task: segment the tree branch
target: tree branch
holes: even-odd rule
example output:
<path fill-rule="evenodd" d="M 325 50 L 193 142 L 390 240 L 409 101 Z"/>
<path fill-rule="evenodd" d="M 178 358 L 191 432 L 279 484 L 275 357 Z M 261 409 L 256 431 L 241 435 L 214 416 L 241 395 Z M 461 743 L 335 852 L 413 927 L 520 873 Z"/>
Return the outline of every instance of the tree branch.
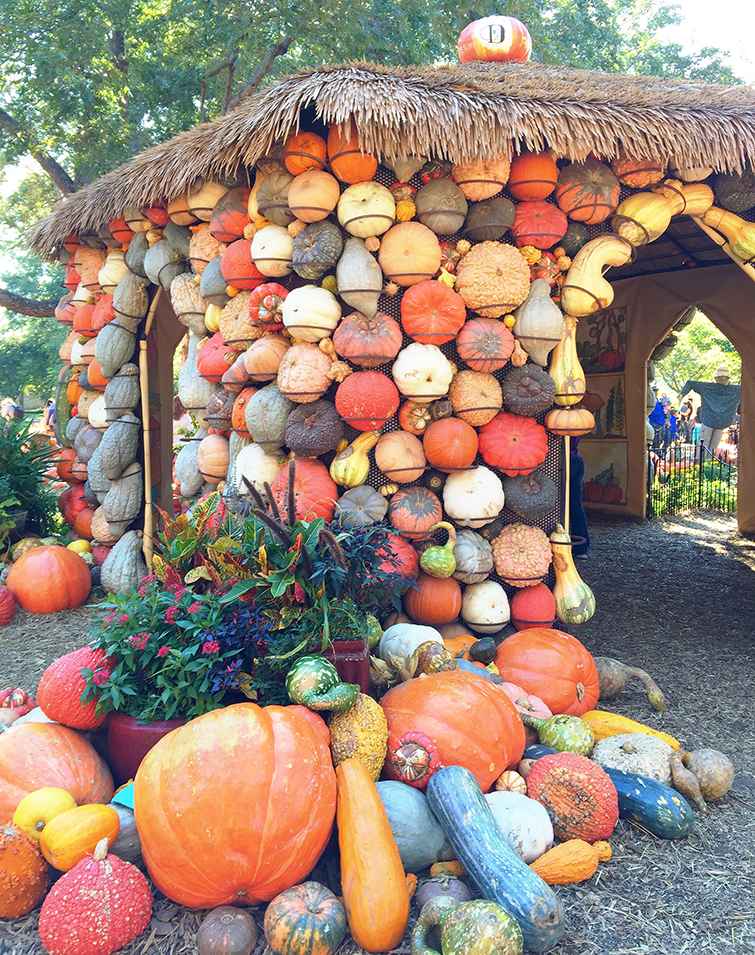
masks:
<path fill-rule="evenodd" d="M 53 316 L 59 300 L 51 300 L 37 301 L 20 296 L 0 287 L 0 307 L 19 314 L 40 318 Z"/>
<path fill-rule="evenodd" d="M 0 109 L 0 127 L 20 141 L 49 176 L 56 187 L 66 196 L 76 191 L 76 187 L 72 179 L 59 163 L 48 154 L 35 148 L 26 132 L 17 121 L 4 110 Z"/>
<path fill-rule="evenodd" d="M 287 35 L 283 40 L 269 49 L 263 58 L 247 84 L 241 92 L 229 100 L 223 111 L 224 114 L 238 105 L 252 93 L 254 92 L 272 68 L 276 58 L 286 54 L 294 38 Z"/>

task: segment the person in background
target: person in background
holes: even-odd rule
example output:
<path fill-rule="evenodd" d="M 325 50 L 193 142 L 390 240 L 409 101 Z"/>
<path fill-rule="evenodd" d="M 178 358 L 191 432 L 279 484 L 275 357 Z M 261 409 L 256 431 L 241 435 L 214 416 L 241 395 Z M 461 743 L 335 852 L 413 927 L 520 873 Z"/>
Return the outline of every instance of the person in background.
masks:
<path fill-rule="evenodd" d="M 46 434 L 53 436 L 55 432 L 55 425 L 56 421 L 55 412 L 55 401 L 50 397 L 46 402 L 43 416 L 44 426 L 44 430 Z"/>
<path fill-rule="evenodd" d="M 691 391 L 697 392 L 701 398 L 699 413 L 701 425 L 699 438 L 700 442 L 714 454 L 722 436 L 723 430 L 733 424 L 740 399 L 740 385 L 732 385 L 730 379 L 730 371 L 727 365 L 721 364 L 713 374 L 713 382 L 689 380 L 685 383 L 680 393 L 681 398 Z"/>
<path fill-rule="evenodd" d="M 8 397 L 4 399 L 0 403 L 0 415 L 8 422 L 15 420 L 23 420 L 23 410 L 15 403 L 13 399 Z"/>
<path fill-rule="evenodd" d="M 690 398 L 686 398 L 681 405 L 678 423 L 681 439 L 686 443 L 692 443 L 693 423 L 694 411 L 692 402 Z"/>
<path fill-rule="evenodd" d="M 678 425 L 678 410 L 670 406 L 668 415 L 665 419 L 663 441 L 664 452 L 668 450 L 669 446 L 673 443 L 678 442 L 679 438 Z"/>
<path fill-rule="evenodd" d="M 571 547 L 574 557 L 586 560 L 590 545 L 590 539 L 585 510 L 582 503 L 583 483 L 585 472 L 585 462 L 578 450 L 579 437 L 572 437 L 570 443 L 570 472 L 569 491 L 570 523 L 569 532 L 572 537 L 583 539 Z"/>
<path fill-rule="evenodd" d="M 658 386 L 653 386 L 652 391 L 656 401 L 655 406 L 648 417 L 648 421 L 653 428 L 654 434 L 654 439 L 652 445 L 653 450 L 656 451 L 661 447 L 665 418 L 663 407 L 658 397 Z"/>

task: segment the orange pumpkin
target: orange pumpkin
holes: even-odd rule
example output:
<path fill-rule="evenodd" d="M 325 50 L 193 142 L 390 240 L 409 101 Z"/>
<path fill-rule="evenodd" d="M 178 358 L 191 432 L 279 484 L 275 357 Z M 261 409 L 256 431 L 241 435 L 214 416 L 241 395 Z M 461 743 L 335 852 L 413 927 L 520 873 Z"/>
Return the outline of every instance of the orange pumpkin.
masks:
<path fill-rule="evenodd" d="M 507 182 L 510 170 L 510 162 L 508 157 L 501 155 L 496 157 L 486 158 L 479 158 L 471 162 L 454 164 L 452 177 L 467 198 L 475 201 L 479 201 L 487 199 L 498 194 Z"/>
<path fill-rule="evenodd" d="M 309 874 L 329 839 L 336 808 L 335 775 L 328 746 L 322 736 L 295 707 L 270 706 L 262 708 L 252 703 L 240 703 L 204 714 L 162 738 L 142 761 L 135 781 L 134 802 L 144 857 L 154 884 L 172 900 L 194 908 L 268 901 Z M 209 765 L 223 766 L 222 786 L 207 769 Z M 255 799 L 249 799 L 249 778 L 254 779 Z"/>
<path fill-rule="evenodd" d="M 6 584 L 22 607 L 35 613 L 51 613 L 80 606 L 87 600 L 91 589 L 91 575 L 87 565 L 78 554 L 62 546 L 40 546 L 28 551 L 12 565 Z"/>
<path fill-rule="evenodd" d="M 402 939 L 408 923 L 410 906 L 405 874 L 397 846 L 379 793 L 365 764 L 357 758 L 349 758 L 338 765 L 336 772 L 338 789 L 337 818 L 343 897 L 350 931 L 358 946 L 371 953 L 385 952 L 395 948 Z"/>
<path fill-rule="evenodd" d="M 327 148 L 325 140 L 317 134 L 310 132 L 301 132 L 290 137 L 285 143 L 283 153 L 284 162 L 288 172 L 295 176 L 305 172 L 310 169 L 322 170 L 325 166 L 327 157 Z"/>
<path fill-rule="evenodd" d="M 218 331 L 210 338 L 204 341 L 198 351 L 197 358 L 197 368 L 200 375 L 208 382 L 217 383 L 221 381 L 224 375 L 235 360 L 236 354 L 226 345 L 222 333 Z"/>
<path fill-rule="evenodd" d="M 73 475 L 72 470 L 73 465 L 77 458 L 76 451 L 72 448 L 65 448 L 58 451 L 57 456 L 52 459 L 52 462 L 55 466 L 57 473 L 59 479 L 69 484 L 73 484 L 80 483 L 79 479 Z M 81 390 L 82 395 L 84 390 Z"/>
<path fill-rule="evenodd" d="M 94 326 L 95 303 L 85 303 L 76 309 L 73 316 L 72 329 L 81 337 L 91 338 L 95 336 L 97 330 Z"/>
<path fill-rule="evenodd" d="M 550 628 L 532 628 L 520 631 L 504 640 L 497 650 L 495 663 L 504 680 L 515 684 L 541 699 L 555 715 L 563 713 L 580 716 L 595 708 L 599 695 L 598 672 L 593 658 L 581 642 L 571 635 Z"/>
<path fill-rule="evenodd" d="M 501 385 L 492 374 L 469 370 L 463 370 L 454 375 L 449 390 L 448 396 L 456 416 L 474 427 L 479 427 L 491 421 L 502 407 L 503 401 Z"/>
<path fill-rule="evenodd" d="M 620 183 L 609 167 L 589 157 L 584 163 L 571 163 L 560 171 L 556 191 L 556 199 L 559 207 L 571 219 L 588 224 L 597 224 L 604 221 L 617 208 L 620 197 Z"/>
<path fill-rule="evenodd" d="M 95 508 L 90 506 L 82 509 L 76 517 L 74 523 L 74 531 L 79 537 L 88 540 L 92 540 L 93 536 L 92 529 L 92 519 L 94 516 Z"/>
<path fill-rule="evenodd" d="M 248 430 L 246 424 L 246 408 L 251 397 L 259 390 L 251 385 L 242 389 L 235 400 L 232 409 L 231 426 L 234 431 L 242 437 L 251 438 L 251 435 Z"/>
<path fill-rule="evenodd" d="M 88 855 L 92 854 L 98 842 L 102 839 L 107 839 L 109 844 L 113 843 L 120 829 L 120 818 L 115 808 L 109 805 L 91 804 L 76 807 L 59 814 L 49 821 L 42 831 L 40 838 L 40 848 L 46 860 L 58 870 L 67 872 Z"/>
<path fill-rule="evenodd" d="M 78 383 L 78 374 L 74 374 L 76 375 L 69 381 L 66 394 L 68 402 L 72 407 L 76 405 L 84 390 Z"/>
<path fill-rule="evenodd" d="M 472 426 L 459 418 L 450 417 L 435 421 L 427 427 L 423 435 L 423 444 L 428 463 L 442 472 L 448 472 L 467 469 L 473 464 L 478 448 L 478 434 Z"/>
<path fill-rule="evenodd" d="M 518 763 L 524 750 L 525 740 L 524 727 L 512 701 L 484 676 L 457 670 L 431 674 L 404 683 L 389 691 L 381 700 L 388 724 L 389 737 L 388 752 L 394 752 L 402 737 L 411 732 L 424 733 L 435 745 L 442 766 L 460 765 L 472 772 L 483 790 L 487 791 L 505 769 Z M 392 770 L 389 759 L 384 768 L 390 776 Z"/>
<path fill-rule="evenodd" d="M 514 350 L 515 342 L 513 334 L 503 322 L 490 318 L 473 318 L 465 323 L 458 336 L 456 345 L 459 358 L 473 370 L 489 374 L 504 367 Z"/>
<path fill-rule="evenodd" d="M 22 917 L 34 909 L 43 899 L 49 885 L 49 870 L 36 841 L 18 827 L 8 822 L 0 827 L 0 917 L 10 919 Z"/>
<path fill-rule="evenodd" d="M 104 392 L 109 380 L 103 375 L 101 367 L 96 358 L 88 365 L 87 372 L 87 378 L 90 388 L 100 392 Z"/>
<path fill-rule="evenodd" d="M 228 439 L 218 434 L 209 434 L 201 440 L 198 450 L 198 469 L 206 482 L 216 485 L 226 478 L 230 457 Z"/>
<path fill-rule="evenodd" d="M 479 450 L 486 464 L 501 470 L 510 477 L 532 473 L 545 459 L 548 451 L 548 440 L 545 428 L 537 423 L 534 419 L 502 411 L 488 423 L 481 427 L 478 432 Z"/>
<path fill-rule="evenodd" d="M 237 290 L 252 290 L 266 283 L 266 277 L 251 260 L 251 240 L 241 238 L 230 243 L 222 254 L 220 265 L 222 277 L 228 285 Z"/>
<path fill-rule="evenodd" d="M 294 495 L 296 514 L 289 520 L 312 520 L 321 516 L 326 522 L 332 520 L 338 495 L 337 485 L 330 476 L 327 467 L 318 460 L 301 457 L 295 457 Z M 288 502 L 288 486 L 291 461 L 288 461 L 278 474 L 271 487 L 273 497 L 281 513 L 285 515 Z"/>
<path fill-rule="evenodd" d="M 466 321 L 466 307 L 460 295 L 443 283 L 433 280 L 426 280 L 412 286 L 405 292 L 401 302 L 401 320 L 405 333 L 415 340 L 424 344 L 442 345 L 454 339 Z"/>
<path fill-rule="evenodd" d="M 341 132 L 338 125 L 330 126 L 327 143 L 327 152 L 331 171 L 340 181 L 350 184 L 372 180 L 377 170 L 378 161 L 375 157 L 363 152 L 359 145 L 357 130 L 352 119 L 346 132 Z"/>
<path fill-rule="evenodd" d="M 408 615 L 414 622 L 433 626 L 450 622 L 458 617 L 462 606 L 461 588 L 457 580 L 452 577 L 441 579 L 421 572 L 416 581 L 416 587 L 410 588 L 404 596 L 404 607 Z"/>
<path fill-rule="evenodd" d="M 421 539 L 427 537 L 431 527 L 442 519 L 442 507 L 439 499 L 433 492 L 423 487 L 414 486 L 401 489 L 393 494 L 390 500 L 388 510 L 388 519 L 391 524 L 401 535 L 410 539 Z"/>
<path fill-rule="evenodd" d="M 113 794 L 113 782 L 109 769 L 85 737 L 70 728 L 53 723 L 25 723 L 0 736 L 0 818 L 10 819 L 21 800 L 29 793 L 45 787 L 57 787 L 70 793 L 78 804 L 109 802 Z"/>
<path fill-rule="evenodd" d="M 521 201 L 530 201 L 544 199 L 552 193 L 555 188 L 558 176 L 558 168 L 555 161 L 548 151 L 534 153 L 526 151 L 515 156 L 512 161 L 508 182 L 508 190 L 513 197 Z"/>
<path fill-rule="evenodd" d="M 443 643 L 446 649 L 455 656 L 467 660 L 469 659 L 469 649 L 480 637 L 466 633 L 458 633 L 452 636 L 443 637 Z"/>

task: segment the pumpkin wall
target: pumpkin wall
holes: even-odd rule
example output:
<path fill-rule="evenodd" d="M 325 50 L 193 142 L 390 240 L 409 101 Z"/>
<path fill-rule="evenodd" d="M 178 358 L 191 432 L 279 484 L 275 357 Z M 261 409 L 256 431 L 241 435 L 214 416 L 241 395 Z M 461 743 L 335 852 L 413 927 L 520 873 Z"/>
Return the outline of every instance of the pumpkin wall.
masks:
<path fill-rule="evenodd" d="M 311 512 L 356 523 L 384 519 L 421 551 L 435 522 L 446 517 L 480 553 L 493 540 L 485 569 L 459 578 L 468 585 L 489 577 L 511 589 L 543 578 L 536 557 L 563 514 L 562 436 L 587 434 L 593 424 L 591 412 L 580 404 L 586 382 L 575 347 L 577 321 L 610 306 L 615 293 L 604 272 L 631 260 L 635 248 L 661 235 L 673 215 L 693 211 L 704 216 L 715 198 L 709 185 L 665 179 L 666 164 L 629 161 L 571 163 L 543 153 L 457 164 L 408 160 L 385 165 L 355 149 L 355 132 L 313 127 L 307 151 L 292 142 L 244 176 L 251 185 L 199 181 L 189 193 L 122 216 L 97 238 L 71 239 L 67 253 L 71 293 L 60 301 L 59 319 L 75 323 L 68 373 L 83 390 L 75 420 L 90 416 L 96 387 L 108 389 L 133 357 L 136 335 L 157 289 L 163 289 L 179 322 L 188 329 L 188 356 L 179 373 L 178 396 L 196 420 L 196 430 L 174 460 L 174 484 L 184 506 L 217 486 L 231 499 L 247 494 L 244 477 L 260 491 L 274 485 L 288 454 L 315 462 L 298 479 L 318 486 Z M 107 524 L 114 540 L 139 516 L 133 497 L 125 513 Z M 93 332 L 84 330 L 90 311 L 118 319 Z M 89 365 L 82 351 L 100 363 L 96 375 L 80 374 Z M 136 489 L 138 462 L 131 461 L 128 487 Z M 99 503 L 100 487 L 87 492 Z"/>

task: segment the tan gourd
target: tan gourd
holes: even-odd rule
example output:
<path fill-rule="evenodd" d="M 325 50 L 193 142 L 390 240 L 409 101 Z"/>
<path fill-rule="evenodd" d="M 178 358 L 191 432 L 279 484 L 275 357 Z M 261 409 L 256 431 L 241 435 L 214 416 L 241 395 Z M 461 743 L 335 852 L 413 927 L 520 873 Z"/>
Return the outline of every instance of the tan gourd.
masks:
<path fill-rule="evenodd" d="M 663 234 L 668 227 L 673 211 L 671 203 L 664 195 L 651 192 L 640 192 L 630 196 L 619 204 L 612 220 L 612 228 L 614 232 L 631 242 L 633 246 L 641 246 L 653 241 Z"/>
<path fill-rule="evenodd" d="M 550 351 L 561 341 L 564 331 L 564 315 L 550 297 L 550 284 L 543 279 L 535 279 L 531 284 L 528 296 L 515 312 L 516 321 L 513 330 L 514 334 L 533 361 L 542 366 L 546 365 Z"/>
<path fill-rule="evenodd" d="M 555 403 L 560 406 L 567 407 L 579 402 L 585 393 L 586 389 L 586 381 L 584 372 L 579 359 L 576 344 L 576 330 L 578 322 L 576 317 L 566 314 L 564 318 L 564 332 L 561 339 L 552 352 L 549 373 L 556 386 Z"/>
<path fill-rule="evenodd" d="M 593 592 L 582 580 L 576 569 L 572 554 L 571 538 L 562 525 L 557 525 L 556 529 L 550 536 L 551 548 L 553 556 L 553 567 L 556 580 L 553 591 L 556 602 L 556 614 L 561 623 L 581 624 L 590 619 L 595 613 L 596 603 Z"/>
<path fill-rule="evenodd" d="M 704 183 L 684 183 L 677 179 L 667 179 L 651 188 L 652 192 L 662 195 L 668 200 L 672 208 L 672 216 L 683 214 L 690 215 L 702 215 L 712 206 L 714 199 L 713 189 Z"/>
<path fill-rule="evenodd" d="M 587 242 L 575 256 L 566 277 L 566 282 L 562 289 L 561 304 L 564 312 L 578 318 L 590 315 L 607 307 L 612 303 L 614 296 L 613 286 L 602 276 L 608 267 L 624 265 L 632 259 L 634 253 L 633 246 L 629 242 L 617 235 L 604 235 Z"/>
<path fill-rule="evenodd" d="M 570 406 L 568 407 L 557 407 L 547 413 L 544 422 L 546 427 L 551 433 L 563 436 L 579 437 L 588 434 L 595 427 L 595 417 L 587 408 Z"/>
<path fill-rule="evenodd" d="M 701 216 L 703 222 L 721 233 L 727 238 L 731 251 L 743 260 L 748 261 L 755 258 L 755 223 L 748 222 L 731 212 L 716 207 L 712 207 Z"/>

